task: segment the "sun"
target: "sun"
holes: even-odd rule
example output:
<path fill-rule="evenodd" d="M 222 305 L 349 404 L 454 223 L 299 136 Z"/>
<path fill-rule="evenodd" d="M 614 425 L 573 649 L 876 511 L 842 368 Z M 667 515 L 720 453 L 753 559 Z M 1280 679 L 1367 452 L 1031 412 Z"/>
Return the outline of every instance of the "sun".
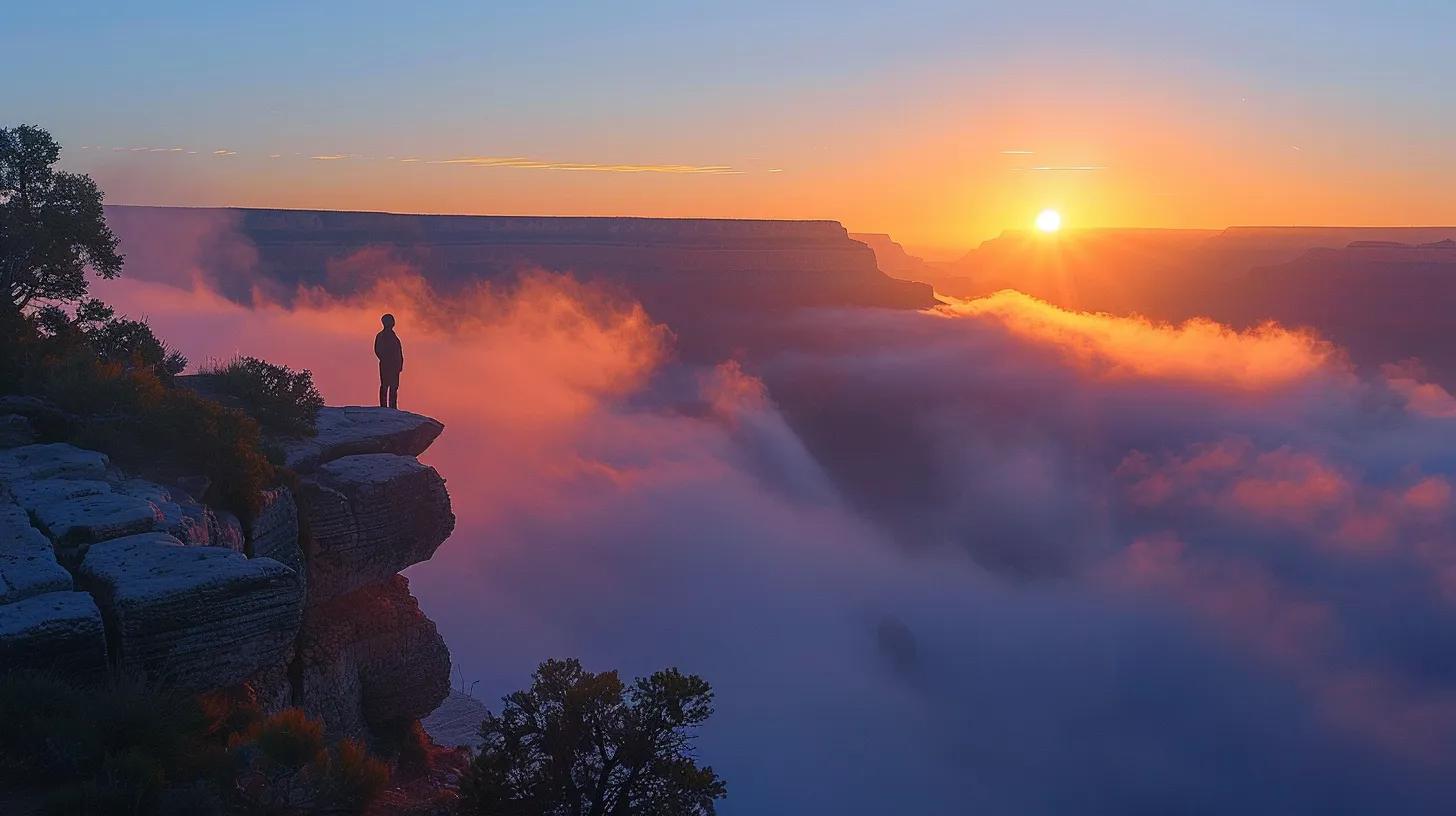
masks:
<path fill-rule="evenodd" d="M 1053 233 L 1058 231 L 1061 227 L 1062 219 L 1060 213 L 1053 209 L 1045 209 L 1037 215 L 1035 222 L 1036 228 L 1041 231 L 1047 233 Z"/>

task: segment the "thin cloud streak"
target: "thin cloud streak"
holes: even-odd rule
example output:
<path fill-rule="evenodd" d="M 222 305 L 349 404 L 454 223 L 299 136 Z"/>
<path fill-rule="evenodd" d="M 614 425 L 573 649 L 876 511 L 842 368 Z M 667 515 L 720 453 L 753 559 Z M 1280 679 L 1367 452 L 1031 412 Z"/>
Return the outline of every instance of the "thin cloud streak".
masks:
<path fill-rule="evenodd" d="M 434 160 L 425 163 L 443 165 L 460 165 L 476 167 L 508 167 L 513 168 L 589 172 L 695 174 L 712 175 L 737 174 L 744 172 L 725 165 L 640 164 L 607 164 L 576 162 L 563 162 L 540 160 L 523 157 L 463 157 Z"/>

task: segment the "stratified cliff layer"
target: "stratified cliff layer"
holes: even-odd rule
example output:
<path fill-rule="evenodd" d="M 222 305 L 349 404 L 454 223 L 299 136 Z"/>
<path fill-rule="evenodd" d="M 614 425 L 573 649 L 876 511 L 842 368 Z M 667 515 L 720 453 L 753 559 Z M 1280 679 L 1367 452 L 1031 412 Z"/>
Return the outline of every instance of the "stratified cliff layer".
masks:
<path fill-rule="evenodd" d="M 399 571 L 430 556 L 453 531 L 454 519 L 441 475 L 414 459 L 441 433 L 442 425 L 429 417 L 385 409 L 324 408 L 316 438 L 280 441 L 300 489 L 277 488 L 264 495 L 258 514 L 243 520 L 212 510 L 178 488 L 129 477 L 100 453 L 60 443 L 36 444 L 24 416 L 3 416 L 8 433 L 0 447 L 0 668 L 37 667 L 95 677 L 111 672 L 143 677 L 161 687 L 198 691 L 249 685 L 267 709 L 296 705 L 321 718 L 331 736 L 372 739 L 398 731 L 433 710 L 449 691 L 450 656 L 434 625 L 419 609 Z"/>
<path fill-rule="evenodd" d="M 889 278 L 877 268 L 874 253 L 836 222 L 598 217 L 460 216 L 353 212 L 108 206 L 107 221 L 121 239 L 130 275 L 185 283 L 199 273 L 222 292 L 242 301 L 251 300 L 255 288 L 283 301 L 294 296 L 299 286 L 318 287 L 334 294 L 349 294 L 402 267 L 418 273 L 445 293 L 487 279 L 503 279 L 525 271 L 544 270 L 618 285 L 644 304 L 656 319 L 671 323 L 706 311 L 848 305 L 917 308 L 935 303 L 929 285 Z"/>

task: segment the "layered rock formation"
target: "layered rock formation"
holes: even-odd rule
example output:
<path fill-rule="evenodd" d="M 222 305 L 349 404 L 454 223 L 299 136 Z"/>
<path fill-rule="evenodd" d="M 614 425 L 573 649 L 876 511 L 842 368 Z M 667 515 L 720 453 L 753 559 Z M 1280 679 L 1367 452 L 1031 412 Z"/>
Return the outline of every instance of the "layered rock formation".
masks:
<path fill-rule="evenodd" d="M 331 733 L 343 735 L 398 733 L 400 726 L 429 714 L 449 693 L 450 656 L 433 622 L 423 615 L 402 576 L 396 576 L 311 607 L 298 646 L 297 702 L 303 709 L 327 723 Z"/>
<path fill-rule="evenodd" d="M 312 470 L 323 462 L 358 454 L 389 453 L 406 456 L 418 456 L 443 432 L 443 425 L 435 419 L 404 411 L 379 411 L 372 407 L 355 407 L 328 408 L 320 412 L 317 422 L 317 434 L 313 437 L 285 440 L 282 444 L 286 465 L 295 471 L 304 472 Z"/>
<path fill-rule="evenodd" d="M 298 630 L 303 600 L 302 576 L 270 558 L 250 559 L 238 552 L 219 547 L 187 546 L 167 533 L 146 533 L 107 540 L 90 548 L 78 572 L 80 583 L 96 598 L 108 631 L 113 661 L 120 670 L 153 678 L 171 687 L 198 691 L 234 685 L 263 668 L 285 661 Z"/>
<path fill-rule="evenodd" d="M 381 453 L 346 456 L 324 463 L 302 483 L 301 499 L 306 512 L 310 535 L 306 552 L 311 602 L 320 603 L 347 592 L 384 581 L 409 566 L 428 559 L 451 532 L 454 522 L 443 480 L 434 469 L 423 465 L 412 457 Z"/>
<path fill-rule="evenodd" d="M 878 268 L 889 276 L 905 280 L 929 281 L 935 274 L 934 269 L 922 258 L 908 253 L 903 246 L 886 233 L 849 233 L 849 237 L 866 245 L 874 252 Z"/>
<path fill-rule="evenodd" d="M 343 295 L 368 287 L 374 280 L 407 266 L 445 293 L 530 270 L 547 270 L 622 286 L 658 319 L 674 325 L 705 311 L 855 305 L 916 308 L 934 304 L 929 286 L 889 278 L 876 267 L 874 254 L 836 222 L 600 217 L 455 216 L 353 212 L 110 206 L 105 213 L 137 275 L 188 284 L 199 270 L 221 291 L 246 303 L 257 289 L 279 299 L 291 299 L 301 285 Z"/>
<path fill-rule="evenodd" d="M 444 429 L 436 420 L 408 412 L 371 408 L 325 408 L 319 415 L 317 435 L 309 440 L 283 443 L 287 458 L 300 475 L 297 500 L 308 586 L 308 603 L 291 672 L 294 702 L 324 722 L 330 735 L 369 738 L 385 734 L 434 710 L 449 692 L 450 655 L 434 624 L 420 611 L 400 570 L 429 558 L 452 532 L 455 521 L 442 477 L 415 459 Z"/>
<path fill-rule="evenodd" d="M 26 444 L 0 449 L 0 667 L 30 666 L 96 676 L 115 670 L 169 687 L 192 691 L 249 684 L 267 708 L 297 705 L 322 718 L 330 735 L 370 739 L 399 729 L 433 710 L 448 693 L 451 658 L 433 623 L 421 613 L 399 571 L 430 556 L 454 528 L 449 498 L 439 473 L 413 459 L 439 435 L 443 426 L 428 417 L 382 409 L 324 408 L 317 438 L 279 441 L 298 476 L 299 491 L 276 487 L 262 497 L 261 510 L 245 522 L 206 507 L 179 489 L 128 476 L 98 453 L 63 444 Z M 14 440 L 28 443 L 35 435 L 26 422 L 0 417 Z"/>

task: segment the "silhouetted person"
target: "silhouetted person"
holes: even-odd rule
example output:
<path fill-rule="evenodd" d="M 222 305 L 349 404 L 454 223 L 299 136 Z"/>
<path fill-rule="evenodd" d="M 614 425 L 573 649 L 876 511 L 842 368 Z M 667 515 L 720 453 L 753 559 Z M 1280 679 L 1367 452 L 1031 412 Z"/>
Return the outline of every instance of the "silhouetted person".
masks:
<path fill-rule="evenodd" d="M 393 330 L 395 319 L 392 314 L 385 314 L 380 318 L 384 328 L 376 335 L 374 346 L 375 354 L 379 361 L 380 375 L 379 403 L 380 407 L 397 408 L 397 399 L 400 374 L 403 367 L 402 347 L 399 339 Z"/>

